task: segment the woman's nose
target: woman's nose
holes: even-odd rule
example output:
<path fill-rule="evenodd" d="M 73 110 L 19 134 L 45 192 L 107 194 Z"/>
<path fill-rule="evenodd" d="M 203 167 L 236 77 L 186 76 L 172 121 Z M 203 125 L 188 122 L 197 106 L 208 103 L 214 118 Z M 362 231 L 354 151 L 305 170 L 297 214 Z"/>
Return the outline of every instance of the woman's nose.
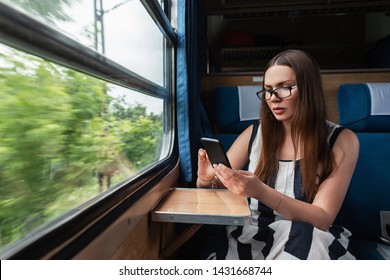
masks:
<path fill-rule="evenodd" d="M 277 94 L 278 93 L 273 93 L 271 96 L 270 101 L 273 102 L 280 102 L 281 100 L 282 99 L 278 97 Z"/>

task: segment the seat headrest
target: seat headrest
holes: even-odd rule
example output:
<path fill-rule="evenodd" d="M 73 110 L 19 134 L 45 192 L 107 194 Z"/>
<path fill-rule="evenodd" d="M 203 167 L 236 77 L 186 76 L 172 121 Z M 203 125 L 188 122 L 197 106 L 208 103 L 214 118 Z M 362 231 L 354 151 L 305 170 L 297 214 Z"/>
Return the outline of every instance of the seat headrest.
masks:
<path fill-rule="evenodd" d="M 256 96 L 256 92 L 260 90 L 261 86 L 229 86 L 225 87 L 218 87 L 215 92 L 215 98 L 214 103 L 216 124 L 221 131 L 225 133 L 240 133 L 246 128 L 260 118 L 260 99 Z"/>
<path fill-rule="evenodd" d="M 390 83 L 368 83 L 366 84 L 345 84 L 340 86 L 338 92 L 338 105 L 339 121 L 340 125 L 347 127 L 356 132 L 390 132 Z"/>

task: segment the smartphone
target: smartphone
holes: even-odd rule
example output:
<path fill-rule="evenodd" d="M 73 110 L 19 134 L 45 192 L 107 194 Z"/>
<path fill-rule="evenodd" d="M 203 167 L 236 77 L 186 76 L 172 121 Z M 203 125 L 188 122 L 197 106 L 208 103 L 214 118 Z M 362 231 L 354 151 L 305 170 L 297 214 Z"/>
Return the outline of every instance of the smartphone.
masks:
<path fill-rule="evenodd" d="M 211 163 L 212 164 L 217 164 L 221 163 L 230 168 L 231 168 L 231 166 L 226 154 L 223 149 L 222 145 L 218 139 L 206 138 L 204 137 L 200 139 L 206 151 L 208 156 Z"/>

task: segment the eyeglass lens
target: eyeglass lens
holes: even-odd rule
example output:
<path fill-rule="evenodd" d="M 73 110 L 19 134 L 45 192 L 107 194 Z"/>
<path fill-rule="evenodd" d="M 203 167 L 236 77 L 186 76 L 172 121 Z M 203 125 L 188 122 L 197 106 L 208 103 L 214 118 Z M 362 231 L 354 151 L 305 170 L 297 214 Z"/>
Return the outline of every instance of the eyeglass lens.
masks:
<path fill-rule="evenodd" d="M 265 91 L 265 92 L 264 96 L 266 100 L 270 99 L 274 93 L 278 98 L 283 98 L 287 97 L 291 95 L 291 89 L 288 87 L 280 87 L 282 88 L 278 88 L 271 91 Z"/>

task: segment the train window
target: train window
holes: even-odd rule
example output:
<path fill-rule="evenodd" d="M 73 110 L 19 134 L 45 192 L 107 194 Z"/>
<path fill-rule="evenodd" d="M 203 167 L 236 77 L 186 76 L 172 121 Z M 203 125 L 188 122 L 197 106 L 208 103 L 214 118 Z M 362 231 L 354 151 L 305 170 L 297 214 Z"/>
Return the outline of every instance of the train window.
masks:
<path fill-rule="evenodd" d="M 43 8 L 42 1 L 13 1 L 14 5 L 18 5 L 25 10 L 31 15 L 37 17 L 48 24 L 53 24 L 61 31 L 87 46 L 90 46 L 114 61 L 144 77 L 162 86 L 164 85 L 163 75 L 164 71 L 163 66 L 163 49 L 164 42 L 162 34 L 140 1 L 118 1 L 84 0 L 76 1 L 65 0 L 61 1 L 47 1 L 47 10 Z M 153 68 L 150 67 L 150 61 L 153 61 Z M 62 11 L 55 6 L 57 2 Z M 54 19 L 53 14 L 57 16 Z"/>
<path fill-rule="evenodd" d="M 0 208 L 0 251 L 28 238 L 32 233 L 58 221 L 82 205 L 93 203 L 107 190 L 120 189 L 133 178 L 168 157 L 172 146 L 173 74 L 173 39 L 155 21 L 149 9 L 138 1 L 104 1 L 108 7 L 102 7 L 103 0 L 16 1 L 0 1 L 4 34 L 0 40 L 0 95 L 2 101 L 0 105 Z M 162 5 L 154 5 L 154 10 L 161 9 Z M 14 26 L 22 26 L 16 33 Z"/>

